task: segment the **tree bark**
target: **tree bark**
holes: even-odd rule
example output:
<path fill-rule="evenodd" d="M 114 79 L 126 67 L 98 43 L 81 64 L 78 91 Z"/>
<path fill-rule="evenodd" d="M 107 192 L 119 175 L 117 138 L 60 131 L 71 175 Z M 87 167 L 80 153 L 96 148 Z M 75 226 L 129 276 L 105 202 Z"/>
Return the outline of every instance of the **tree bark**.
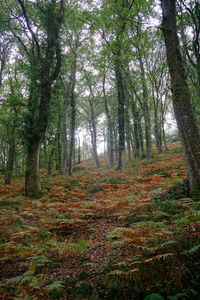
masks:
<path fill-rule="evenodd" d="M 139 54 L 139 59 L 141 74 L 141 78 L 143 94 L 143 103 L 142 107 L 144 116 L 145 124 L 145 132 L 146 144 L 146 148 L 147 156 L 149 159 L 153 157 L 152 147 L 151 128 L 150 116 L 148 102 L 148 93 L 145 75 L 144 67 L 140 50 L 138 50 Z"/>
<path fill-rule="evenodd" d="M 67 106 L 66 99 L 64 100 L 63 115 L 62 123 L 63 131 L 62 135 L 63 141 L 63 175 L 66 175 L 67 167 L 67 137 L 66 120 L 66 112 Z"/>
<path fill-rule="evenodd" d="M 165 129 L 165 110 L 162 100 L 161 101 L 160 107 L 161 111 L 161 120 L 162 132 L 163 140 L 166 152 L 168 149 L 166 140 Z"/>
<path fill-rule="evenodd" d="M 106 94 L 105 85 L 106 76 L 104 73 L 103 78 L 103 87 L 104 103 L 105 111 L 107 120 L 108 136 L 108 146 L 109 156 L 110 164 L 111 168 L 113 166 L 114 154 L 114 144 L 113 140 L 112 125 L 111 116 L 109 111 L 107 98 Z"/>
<path fill-rule="evenodd" d="M 26 120 L 26 136 L 27 158 L 26 163 L 25 186 L 26 195 L 37 199 L 41 194 L 41 189 L 39 173 L 39 158 L 41 142 L 45 134 L 48 122 L 49 114 L 49 109 L 51 98 L 51 93 L 52 85 L 58 76 L 60 69 L 61 62 L 60 37 L 60 31 L 64 14 L 64 0 L 60 0 L 60 5 L 55 1 L 49 2 L 47 6 L 44 7 L 42 18 L 43 18 L 44 32 L 45 38 L 41 39 L 42 35 L 38 36 L 32 29 L 33 23 L 31 18 L 31 14 L 26 2 L 21 0 L 17 0 L 21 9 L 20 15 L 23 19 L 23 30 L 26 30 L 30 37 L 27 43 L 30 44 L 30 40 L 32 41 L 30 47 L 25 45 L 19 36 L 18 41 L 20 40 L 28 60 L 30 69 L 29 73 L 30 79 L 28 110 L 28 114 Z M 38 8 L 38 13 L 41 12 L 41 7 L 39 2 L 35 8 Z"/>
<path fill-rule="evenodd" d="M 133 96 L 132 94 L 132 96 L 131 107 L 133 119 L 133 127 L 134 143 L 134 157 L 139 158 L 140 156 L 140 148 L 139 138 L 138 119 L 138 114 L 136 106 L 135 100 Z"/>
<path fill-rule="evenodd" d="M 39 138 L 38 140 L 34 140 L 31 145 L 29 145 L 28 149 L 26 166 L 25 181 L 25 188 L 26 196 L 37 198 L 39 198 L 41 195 L 40 177 L 39 174 L 39 158 L 41 141 Z"/>
<path fill-rule="evenodd" d="M 61 154 L 61 113 L 59 99 L 58 101 L 58 116 L 57 131 L 58 129 L 57 136 L 57 153 L 58 167 L 59 175 L 63 174 L 62 173 L 62 169 Z"/>
<path fill-rule="evenodd" d="M 80 138 L 78 135 L 78 162 L 76 163 L 80 164 L 81 162 L 81 147 L 80 142 Z"/>
<path fill-rule="evenodd" d="M 177 33 L 176 18 L 176 0 L 161 0 L 162 11 L 163 15 L 163 21 L 162 25 L 167 53 L 167 60 L 171 77 L 172 95 L 174 109 L 181 140 L 188 173 L 190 189 L 191 189 L 191 194 L 198 197 L 200 192 L 200 136 L 194 115 L 191 103 L 190 95 L 185 72 L 183 65 Z"/>
<path fill-rule="evenodd" d="M 153 97 L 154 113 L 154 134 L 156 142 L 156 145 L 159 153 L 163 152 L 162 151 L 161 141 L 160 130 L 159 130 L 160 128 L 158 116 L 158 103 L 159 105 L 158 99 L 158 95 L 156 100 L 155 98 L 154 91 L 153 89 L 152 95 L 153 93 Z"/>
<path fill-rule="evenodd" d="M 71 130 L 70 137 L 71 135 L 70 145 L 69 164 L 69 175 L 72 175 L 72 160 L 74 151 L 75 143 L 75 135 L 76 117 L 76 109 L 75 90 L 76 72 L 77 55 L 76 50 L 77 52 L 78 43 L 78 39 L 76 42 L 76 48 L 74 52 L 74 57 L 73 62 L 71 66 L 71 85 L 70 100 L 71 110 Z"/>
<path fill-rule="evenodd" d="M 125 100 L 124 93 L 123 78 L 122 74 L 120 58 L 121 54 L 119 51 L 116 56 L 115 63 L 115 69 L 116 83 L 118 98 L 118 132 L 119 136 L 118 145 L 118 165 L 117 170 L 121 170 L 125 168 L 125 138 L 124 119 L 124 108 Z"/>
<path fill-rule="evenodd" d="M 8 156 L 6 165 L 5 174 L 5 184 L 11 184 L 11 179 L 13 168 L 14 159 L 15 151 L 15 140 L 14 136 L 10 138 L 9 145 Z"/>
<path fill-rule="evenodd" d="M 91 136 L 92 145 L 94 157 L 95 159 L 96 167 L 99 168 L 100 166 L 97 150 L 97 144 L 96 129 L 96 125 L 95 120 L 93 107 L 91 101 L 90 103 L 91 115 L 91 119 L 89 123 L 90 130 Z"/>

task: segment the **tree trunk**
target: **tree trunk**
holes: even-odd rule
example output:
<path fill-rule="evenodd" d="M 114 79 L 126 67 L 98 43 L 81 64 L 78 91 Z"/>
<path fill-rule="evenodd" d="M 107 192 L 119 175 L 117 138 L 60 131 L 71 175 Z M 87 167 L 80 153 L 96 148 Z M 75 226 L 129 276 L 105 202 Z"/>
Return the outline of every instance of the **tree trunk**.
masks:
<path fill-rule="evenodd" d="M 140 50 L 138 50 L 139 52 L 139 58 L 141 74 L 141 78 L 143 93 L 143 103 L 142 107 L 144 116 L 145 124 L 145 132 L 146 144 L 146 148 L 147 156 L 149 159 L 153 157 L 152 147 L 151 130 L 151 126 L 149 109 L 148 104 L 148 92 L 146 82 L 144 67 Z"/>
<path fill-rule="evenodd" d="M 91 120 L 89 125 L 90 129 L 92 144 L 93 152 L 95 160 L 96 166 L 98 169 L 100 166 L 97 150 L 96 139 L 96 125 L 94 120 L 94 116 L 92 112 L 92 120 Z M 93 113 L 93 108 L 92 111 Z"/>
<path fill-rule="evenodd" d="M 53 142 L 52 148 L 48 158 L 48 163 L 47 174 L 50 175 L 51 175 L 52 167 L 52 163 L 54 154 L 56 147 L 55 146 L 56 142 L 57 141 Z"/>
<path fill-rule="evenodd" d="M 163 152 L 162 151 L 161 141 L 159 129 L 160 125 L 159 127 L 158 114 L 158 104 L 155 100 L 155 98 L 153 102 L 154 104 L 154 134 L 156 142 L 156 145 L 159 153 Z"/>
<path fill-rule="evenodd" d="M 111 116 L 109 112 L 108 103 L 105 88 L 105 82 L 106 76 L 104 73 L 103 80 L 103 85 L 104 103 L 105 111 L 107 120 L 108 136 L 108 146 L 109 156 L 110 164 L 111 168 L 113 166 L 114 152 L 113 134 L 112 133 L 112 125 Z"/>
<path fill-rule="evenodd" d="M 39 171 L 39 158 L 40 150 L 41 140 L 34 140 L 31 145 L 29 145 L 28 149 L 26 166 L 25 181 L 25 188 L 26 196 L 32 197 L 35 198 L 39 198 L 41 195 L 41 189 Z"/>
<path fill-rule="evenodd" d="M 130 143 L 131 129 L 130 123 L 129 112 L 129 104 L 127 100 L 127 105 L 125 110 L 125 114 L 126 120 L 125 119 L 126 134 L 125 134 L 127 146 L 128 152 L 128 159 L 130 162 L 131 158 L 131 147 Z"/>
<path fill-rule="evenodd" d="M 5 172 L 5 184 L 11 184 L 11 179 L 13 168 L 14 159 L 15 151 L 15 141 L 14 137 L 12 137 L 9 142 L 9 146 L 7 162 Z"/>
<path fill-rule="evenodd" d="M 76 110 L 75 91 L 76 73 L 77 55 L 78 42 L 78 38 L 77 36 L 76 42 L 75 49 L 73 52 L 74 56 L 73 61 L 71 67 L 71 89 L 70 93 L 71 117 L 71 130 L 70 134 L 71 138 L 70 143 L 69 165 L 69 175 L 72 175 L 72 162 L 75 144 L 75 135 L 76 117 Z"/>
<path fill-rule="evenodd" d="M 145 156 L 144 147 L 143 129 L 142 130 L 141 118 L 140 121 L 138 117 L 138 131 L 140 147 L 141 148 L 142 158 L 146 157 Z"/>
<path fill-rule="evenodd" d="M 7 162 L 5 170 L 5 184 L 11 184 L 11 178 L 13 170 L 14 159 L 15 155 L 15 134 L 17 123 L 18 116 L 18 112 L 15 107 L 14 109 L 13 122 L 11 126 L 12 126 L 11 129 L 9 143 L 8 155 Z M 12 94 L 14 93 L 12 85 L 12 81 L 11 83 L 11 86 Z M 10 121 L 12 122 L 11 119 Z"/>
<path fill-rule="evenodd" d="M 78 164 L 82 163 L 81 162 L 81 147 L 80 142 L 80 138 L 78 135 Z"/>
<path fill-rule="evenodd" d="M 168 149 L 166 140 L 165 129 L 164 125 L 165 125 L 164 121 L 164 117 L 163 112 L 161 112 L 161 116 L 162 130 L 162 134 L 165 148 L 166 152 Z"/>
<path fill-rule="evenodd" d="M 25 2 L 28 1 L 17 0 L 20 6 L 20 12 L 17 8 L 21 20 L 18 24 L 23 27 L 23 30 L 26 31 L 28 37 L 28 42 L 25 46 L 19 36 L 17 39 L 24 47 L 26 58 L 28 61 L 29 69 L 29 99 L 27 109 L 28 111 L 26 121 L 26 136 L 27 158 L 26 163 L 25 186 L 26 195 L 37 198 L 41 195 L 41 189 L 39 175 L 39 158 L 41 141 L 44 137 L 48 123 L 50 102 L 51 100 L 51 92 L 52 86 L 59 74 L 61 64 L 60 31 L 64 15 L 64 0 L 56 1 L 51 1 L 42 9 L 43 27 L 44 31 L 37 33 L 33 27 L 37 27 L 37 24 L 32 24 L 34 23 Z M 34 7 L 38 13 L 38 17 L 39 19 L 40 4 Z"/>
<path fill-rule="evenodd" d="M 59 175 L 63 174 L 62 173 L 61 160 L 61 117 L 60 104 L 58 99 L 58 116 L 57 131 L 58 129 L 57 136 L 57 155 L 58 165 Z"/>
<path fill-rule="evenodd" d="M 114 135 L 114 142 L 115 154 L 115 158 L 117 162 L 119 159 L 118 146 L 118 142 L 117 129 L 115 125 L 113 129 Z"/>
<path fill-rule="evenodd" d="M 68 96 L 66 92 L 65 94 L 63 110 L 62 123 L 62 130 L 63 146 L 63 175 L 66 175 L 67 169 L 67 136 L 66 119 Z"/>
<path fill-rule="evenodd" d="M 118 132 L 119 136 L 118 145 L 118 165 L 117 170 L 121 170 L 125 168 L 125 138 L 124 119 L 124 106 L 125 102 L 124 91 L 123 80 L 121 67 L 120 58 L 121 53 L 117 53 L 117 57 L 115 60 L 115 69 L 116 83 L 118 98 Z"/>
<path fill-rule="evenodd" d="M 140 149 L 139 138 L 138 134 L 139 136 L 138 127 L 138 113 L 136 108 L 136 104 L 134 99 L 132 96 L 132 103 L 131 107 L 133 119 L 133 126 L 134 142 L 134 157 L 139 158 L 140 156 Z"/>
<path fill-rule="evenodd" d="M 187 83 L 187 79 L 183 65 L 180 49 L 177 33 L 176 20 L 176 0 L 161 0 L 161 3 L 163 15 L 163 30 L 165 41 L 167 56 L 167 60 L 171 78 L 173 104 L 177 123 L 183 148 L 184 155 L 188 172 L 190 189 L 191 189 L 191 194 L 198 197 L 200 192 L 200 136 L 194 115 L 191 103 L 190 95 Z"/>
<path fill-rule="evenodd" d="M 17 153 L 16 152 L 16 145 L 15 147 L 15 167 L 16 173 L 19 177 L 20 175 L 20 179 L 21 179 L 20 172 L 20 167 Z"/>

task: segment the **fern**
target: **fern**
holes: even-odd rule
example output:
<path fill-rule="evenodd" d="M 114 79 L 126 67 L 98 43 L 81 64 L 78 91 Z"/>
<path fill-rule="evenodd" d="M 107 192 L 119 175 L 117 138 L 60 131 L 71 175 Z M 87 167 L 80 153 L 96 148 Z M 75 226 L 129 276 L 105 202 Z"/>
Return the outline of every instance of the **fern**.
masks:
<path fill-rule="evenodd" d="M 191 248 L 192 249 L 182 251 L 181 254 L 186 255 L 193 255 L 196 251 L 200 249 L 200 243 L 196 245 Z"/>
<path fill-rule="evenodd" d="M 144 300 L 164 300 L 164 297 L 157 293 L 153 293 L 149 295 L 144 298 Z"/>

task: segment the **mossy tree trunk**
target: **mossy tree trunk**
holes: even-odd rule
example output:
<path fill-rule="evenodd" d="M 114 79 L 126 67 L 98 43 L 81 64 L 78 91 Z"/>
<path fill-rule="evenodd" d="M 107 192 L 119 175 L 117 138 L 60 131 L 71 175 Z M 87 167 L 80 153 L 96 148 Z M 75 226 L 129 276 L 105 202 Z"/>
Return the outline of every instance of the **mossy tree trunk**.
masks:
<path fill-rule="evenodd" d="M 26 30 L 32 38 L 23 41 L 16 30 L 14 35 L 21 44 L 28 62 L 27 67 L 29 70 L 28 74 L 30 83 L 29 88 L 29 99 L 27 107 L 28 112 L 26 119 L 26 136 L 27 158 L 26 163 L 25 186 L 26 195 L 30 197 L 37 198 L 41 195 L 41 189 L 39 171 L 39 158 L 41 141 L 44 137 L 48 122 L 52 86 L 59 74 L 61 62 L 60 43 L 60 31 L 64 14 L 64 0 L 60 0 L 59 4 L 54 0 L 49 1 L 44 5 L 38 2 L 34 9 L 37 8 L 38 18 L 38 23 L 32 20 L 32 11 L 33 7 L 26 2 L 21 0 L 17 0 L 21 9 L 20 18 L 23 18 L 23 26 L 19 23 L 22 31 Z M 43 29 L 43 35 L 39 32 Z M 41 41 L 41 36 L 44 38 Z"/>
<path fill-rule="evenodd" d="M 177 33 L 176 18 L 176 0 L 161 0 L 162 11 L 163 15 L 163 21 L 162 25 L 165 41 L 167 56 L 167 58 L 171 79 L 173 106 L 183 148 L 184 155 L 188 172 L 190 189 L 191 189 L 191 194 L 199 195 L 200 191 L 200 136 L 193 111 L 189 89 L 188 87 L 186 74 L 183 65 Z"/>

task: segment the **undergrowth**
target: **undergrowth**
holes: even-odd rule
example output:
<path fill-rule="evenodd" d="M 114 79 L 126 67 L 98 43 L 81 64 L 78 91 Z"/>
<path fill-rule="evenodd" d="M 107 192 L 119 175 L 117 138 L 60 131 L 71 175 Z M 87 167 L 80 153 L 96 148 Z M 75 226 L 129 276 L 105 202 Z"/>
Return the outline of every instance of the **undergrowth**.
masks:
<path fill-rule="evenodd" d="M 200 200 L 190 198 L 182 152 L 179 144 L 171 144 L 168 152 L 157 155 L 151 160 L 143 159 L 130 162 L 125 171 L 118 172 L 107 168 L 95 169 L 92 159 L 77 166 L 72 177 L 59 176 L 54 171 L 51 177 L 42 172 L 42 185 L 45 192 L 39 200 L 27 199 L 23 196 L 24 189 L 21 179 L 15 178 L 11 186 L 4 186 L 2 181 L 0 188 L 0 235 L 1 239 L 0 250 L 0 299 L 120 299 L 170 300 L 183 299 L 200 299 Z"/>

